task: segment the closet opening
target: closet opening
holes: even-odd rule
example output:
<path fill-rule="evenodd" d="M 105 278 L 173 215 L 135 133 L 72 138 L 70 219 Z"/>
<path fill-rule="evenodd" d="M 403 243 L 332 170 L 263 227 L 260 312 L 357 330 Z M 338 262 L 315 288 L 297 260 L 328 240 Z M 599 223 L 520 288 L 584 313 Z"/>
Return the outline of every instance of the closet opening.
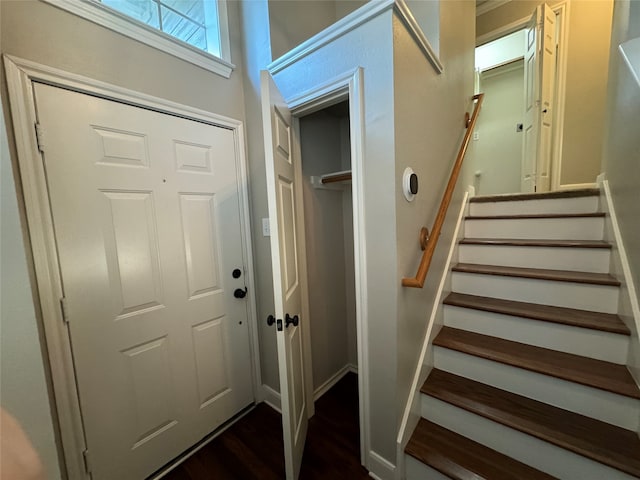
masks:
<path fill-rule="evenodd" d="M 354 436 L 354 455 L 360 457 L 358 365 L 356 286 L 354 255 L 354 207 L 351 178 L 351 137 L 348 99 L 299 117 L 300 145 L 306 245 L 309 318 L 311 351 L 306 357 L 311 360 L 312 369 L 313 397 L 317 414 L 334 421 L 338 428 L 349 428 Z M 340 398 L 347 409 L 339 408 L 335 412 L 328 411 L 334 398 Z M 324 402 L 318 400 L 329 392 Z"/>

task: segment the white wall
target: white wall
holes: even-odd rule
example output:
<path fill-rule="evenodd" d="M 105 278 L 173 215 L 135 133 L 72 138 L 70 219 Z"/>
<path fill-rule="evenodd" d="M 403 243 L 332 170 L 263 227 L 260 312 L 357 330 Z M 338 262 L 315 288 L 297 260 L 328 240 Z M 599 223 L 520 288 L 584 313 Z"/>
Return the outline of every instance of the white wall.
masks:
<path fill-rule="evenodd" d="M 332 80 L 358 66 L 363 67 L 364 77 L 365 128 L 364 149 L 366 157 L 363 175 L 366 210 L 364 214 L 365 229 L 362 233 L 367 240 L 367 250 L 361 260 L 365 262 L 367 271 L 364 281 L 367 286 L 367 300 L 364 306 L 369 333 L 368 350 L 370 394 L 369 420 L 371 425 L 371 452 L 364 452 L 370 458 L 383 458 L 395 464 L 396 404 L 396 326 L 394 320 L 396 316 L 396 273 L 395 220 L 395 167 L 393 163 L 394 154 L 392 49 L 393 45 L 392 13 L 387 10 L 374 19 L 305 57 L 276 74 L 275 80 L 285 99 Z"/>
<path fill-rule="evenodd" d="M 41 458 L 48 478 L 52 480 L 61 478 L 44 368 L 40 335 L 35 313 L 19 212 L 3 113 L 0 107 L 0 269 L 1 273 L 0 286 L 0 405 L 14 416 L 21 424 Z"/>
<path fill-rule="evenodd" d="M 347 285 L 346 279 L 347 261 L 346 248 L 353 250 L 352 230 L 345 230 L 345 200 L 351 201 L 351 190 L 326 190 L 313 188 L 309 177 L 343 170 L 345 161 L 350 164 L 349 159 L 342 159 L 342 120 L 334 114 L 320 111 L 300 119 L 300 126 L 306 245 L 308 280 L 313 379 L 314 390 L 318 389 L 349 364 L 350 347 L 349 342 L 349 310 L 348 297 L 354 299 L 353 284 Z"/>
<path fill-rule="evenodd" d="M 474 148 L 467 161 L 469 166 L 474 172 L 474 185 L 476 195 L 484 195 L 519 192 L 521 187 L 521 168 L 523 133 L 517 131 L 516 125 L 523 122 L 524 87 L 524 62 L 520 60 L 516 62 L 483 72 L 480 76 L 480 90 L 485 94 L 482 113 L 478 118 L 474 133 L 478 135 L 477 140 L 473 139 Z"/>
<path fill-rule="evenodd" d="M 614 7 L 609 74 L 609 81 L 607 115 L 607 126 L 603 156 L 602 169 L 608 179 L 624 245 L 627 253 L 635 289 L 635 295 L 640 298 L 640 202 L 638 201 L 640 189 L 640 138 L 638 134 L 638 119 L 640 115 L 640 2 L 625 0 L 619 0 Z M 640 379 L 640 345 L 638 341 L 639 334 L 637 324 L 633 321 L 631 308 L 625 296 L 621 296 L 621 315 L 634 334 L 629 363 L 634 370 L 637 379 Z M 631 287 L 624 283 L 623 292 Z M 627 54 L 620 51 L 620 44 Z M 630 50 L 636 53 L 629 54 Z"/>
<path fill-rule="evenodd" d="M 274 301 L 271 257 L 270 238 L 262 235 L 262 219 L 269 217 L 266 186 L 266 175 L 264 157 L 264 145 L 260 96 L 260 72 L 272 61 L 269 22 L 269 12 L 267 0 L 239 2 L 242 36 L 242 43 L 245 77 L 243 86 L 245 101 L 247 136 L 247 155 L 250 171 L 252 225 L 254 262 L 255 271 L 259 338 L 260 342 L 261 370 L 263 384 L 275 392 L 279 392 L 279 377 L 277 357 L 276 332 L 274 327 L 269 327 L 266 323 L 266 318 L 274 312 Z"/>
<path fill-rule="evenodd" d="M 523 57 L 525 53 L 525 30 L 519 30 L 492 42 L 480 46 L 475 49 L 475 69 L 482 71 Z"/>

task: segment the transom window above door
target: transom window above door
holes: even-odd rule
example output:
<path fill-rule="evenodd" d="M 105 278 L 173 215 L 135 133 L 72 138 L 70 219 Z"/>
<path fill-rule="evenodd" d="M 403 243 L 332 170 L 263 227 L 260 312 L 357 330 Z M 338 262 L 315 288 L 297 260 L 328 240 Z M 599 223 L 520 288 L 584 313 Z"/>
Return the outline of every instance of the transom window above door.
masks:
<path fill-rule="evenodd" d="M 228 78 L 235 67 L 230 62 L 230 53 L 226 5 L 227 0 L 44 0 L 44 1 L 129 37 L 224 76 Z"/>
<path fill-rule="evenodd" d="M 109 7 L 119 11 L 137 20 L 191 45 L 219 57 L 221 56 L 220 50 L 217 4 L 216 0 L 96 0 Z"/>

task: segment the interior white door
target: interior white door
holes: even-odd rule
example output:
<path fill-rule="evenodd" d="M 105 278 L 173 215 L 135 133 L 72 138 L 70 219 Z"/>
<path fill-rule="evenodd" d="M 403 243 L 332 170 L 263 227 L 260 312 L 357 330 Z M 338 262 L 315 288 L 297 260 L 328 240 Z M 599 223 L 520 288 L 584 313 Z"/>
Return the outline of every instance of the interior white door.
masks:
<path fill-rule="evenodd" d="M 541 4 L 536 9 L 528 25 L 525 38 L 525 104 L 522 177 L 522 192 L 544 192 L 550 189 L 551 158 L 556 68 L 556 15 L 547 4 Z"/>
<path fill-rule="evenodd" d="M 234 298 L 234 288 L 245 288 L 234 135 L 232 130 L 37 83 L 35 89 L 38 120 L 44 131 L 44 157 L 84 427 L 94 480 L 139 479 L 147 477 L 253 401 L 246 300 Z M 231 274 L 236 267 L 243 274 L 237 279 Z"/>
<path fill-rule="evenodd" d="M 297 205 L 301 205 L 300 160 L 295 154 L 291 114 L 268 71 L 261 71 L 261 87 L 265 150 L 265 156 L 271 238 L 271 244 L 278 355 L 286 474 L 288 480 L 297 479 L 300 469 L 308 424 L 303 351 L 304 342 L 302 329 L 307 328 L 302 313 L 303 278 L 301 265 L 304 257 L 304 244 L 302 212 L 298 212 Z"/>

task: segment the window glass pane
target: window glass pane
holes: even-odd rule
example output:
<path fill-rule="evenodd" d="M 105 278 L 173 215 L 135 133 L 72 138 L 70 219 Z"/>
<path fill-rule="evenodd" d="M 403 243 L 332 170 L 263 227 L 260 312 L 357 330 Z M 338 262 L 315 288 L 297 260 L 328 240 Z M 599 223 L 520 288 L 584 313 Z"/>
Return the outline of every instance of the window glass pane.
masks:
<path fill-rule="evenodd" d="M 157 3 L 151 0 L 102 0 L 102 3 L 131 17 L 155 28 L 160 28 L 159 20 L 158 7 Z"/>
<path fill-rule="evenodd" d="M 203 3 L 203 0 L 160 0 L 162 4 L 166 5 L 167 7 L 176 11 L 191 19 L 195 22 L 201 25 L 205 25 L 205 11 Z"/>
<path fill-rule="evenodd" d="M 148 25 L 164 32 L 191 45 L 220 57 L 220 48 L 218 35 L 217 0 L 93 0 L 100 1 L 105 5 Z"/>
<path fill-rule="evenodd" d="M 182 16 L 166 7 L 162 6 L 161 12 L 162 18 L 162 30 L 167 33 L 177 38 L 201 49 L 207 51 L 205 29 L 202 25 Z"/>

